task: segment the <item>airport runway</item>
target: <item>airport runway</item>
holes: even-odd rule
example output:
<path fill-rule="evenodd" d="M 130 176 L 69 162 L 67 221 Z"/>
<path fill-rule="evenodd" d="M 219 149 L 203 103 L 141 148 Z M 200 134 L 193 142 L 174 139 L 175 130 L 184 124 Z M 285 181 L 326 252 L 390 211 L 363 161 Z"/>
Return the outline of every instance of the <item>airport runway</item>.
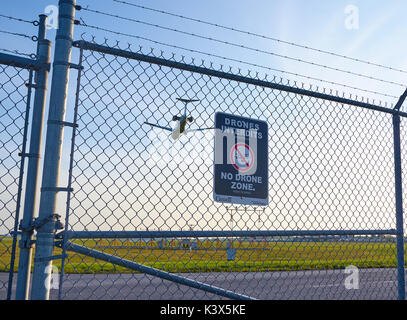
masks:
<path fill-rule="evenodd" d="M 181 274 L 182 276 L 263 300 L 364 300 L 392 300 L 397 299 L 397 274 L 395 269 L 360 269 L 358 289 L 347 289 L 345 285 L 348 275 L 342 270 L 314 271 L 239 273 L 201 273 Z M 62 299 L 72 300 L 77 299 L 107 300 L 111 299 L 122 300 L 130 299 L 157 300 L 180 300 L 184 299 L 191 300 L 197 299 L 202 300 L 222 299 L 222 297 L 191 288 L 147 275 L 137 274 L 106 274 L 88 275 L 69 274 L 64 276 Z M 58 290 L 51 289 L 51 299 L 57 299 Z M 0 281 L 5 281 L 9 275 L 5 273 L 0 273 Z M 0 299 L 5 299 L 5 289 L 0 289 Z"/>

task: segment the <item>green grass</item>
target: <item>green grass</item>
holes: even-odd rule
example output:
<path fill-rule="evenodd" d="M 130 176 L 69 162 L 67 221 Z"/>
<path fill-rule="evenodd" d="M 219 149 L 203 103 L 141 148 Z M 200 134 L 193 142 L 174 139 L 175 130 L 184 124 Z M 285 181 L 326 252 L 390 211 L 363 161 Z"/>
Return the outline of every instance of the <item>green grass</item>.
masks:
<path fill-rule="evenodd" d="M 362 268 L 396 268 L 396 247 L 394 243 L 342 242 L 311 242 L 299 243 L 285 242 L 257 243 L 255 249 L 250 242 L 235 242 L 233 247 L 237 248 L 235 261 L 227 261 L 226 242 L 201 242 L 197 245 L 206 250 L 175 250 L 146 248 L 143 243 L 127 243 L 124 247 L 122 242 L 86 240 L 75 240 L 75 243 L 151 267 L 170 272 L 246 272 L 310 270 L 323 270 L 342 269 L 349 265 L 353 265 Z M 68 252 L 69 256 L 66 260 L 65 273 L 130 273 L 135 271 L 71 252 Z M 0 272 L 8 271 L 11 252 L 11 238 L 0 238 Z M 54 265 L 61 269 L 61 260 L 55 260 Z M 61 254 L 61 249 L 56 248 L 54 254 Z M 252 246 L 252 250 L 239 250 L 239 248 L 248 248 Z M 218 246 L 223 250 L 214 250 Z M 17 270 L 18 261 L 16 261 L 15 270 Z M 151 245 L 158 246 L 154 241 Z M 173 243 L 174 247 L 179 243 Z"/>

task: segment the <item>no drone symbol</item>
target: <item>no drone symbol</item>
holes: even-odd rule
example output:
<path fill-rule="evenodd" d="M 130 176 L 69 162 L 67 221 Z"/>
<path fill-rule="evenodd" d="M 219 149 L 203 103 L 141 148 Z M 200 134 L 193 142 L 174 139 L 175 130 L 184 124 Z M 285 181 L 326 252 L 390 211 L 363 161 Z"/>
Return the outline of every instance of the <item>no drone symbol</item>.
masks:
<path fill-rule="evenodd" d="M 242 143 L 238 143 L 233 146 L 231 150 L 230 157 L 231 162 L 235 169 L 242 173 L 249 171 L 253 166 L 254 162 L 254 154 L 252 150 L 249 145 Z"/>

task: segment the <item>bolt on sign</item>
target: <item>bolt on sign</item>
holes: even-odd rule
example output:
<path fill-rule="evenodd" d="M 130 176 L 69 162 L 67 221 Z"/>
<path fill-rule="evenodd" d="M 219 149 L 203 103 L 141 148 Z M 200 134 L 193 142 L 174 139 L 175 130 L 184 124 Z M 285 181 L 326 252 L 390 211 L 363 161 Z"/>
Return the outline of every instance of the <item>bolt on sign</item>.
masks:
<path fill-rule="evenodd" d="M 214 181 L 213 192 L 215 202 L 239 204 L 258 206 L 268 206 L 268 124 L 264 121 L 218 112 L 215 115 Z"/>

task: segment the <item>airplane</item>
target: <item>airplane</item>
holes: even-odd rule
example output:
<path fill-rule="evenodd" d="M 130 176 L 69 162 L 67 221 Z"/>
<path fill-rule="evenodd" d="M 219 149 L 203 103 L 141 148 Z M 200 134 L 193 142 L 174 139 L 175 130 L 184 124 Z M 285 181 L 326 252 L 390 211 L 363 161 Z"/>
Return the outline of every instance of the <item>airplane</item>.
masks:
<path fill-rule="evenodd" d="M 186 126 L 187 122 L 192 123 L 195 119 L 191 116 L 187 116 L 187 105 L 190 103 L 197 102 L 201 100 L 187 99 L 177 98 L 175 99 L 182 102 L 185 104 L 184 113 L 182 116 L 173 116 L 172 121 L 177 121 L 177 125 L 173 128 L 160 126 L 161 125 L 153 124 L 147 121 L 143 123 L 155 127 L 171 132 L 171 137 L 172 135 L 173 140 L 177 140 L 181 135 L 181 134 L 191 132 L 197 131 L 201 131 L 213 129 L 214 128 L 206 128 L 190 129 L 186 130 Z"/>

